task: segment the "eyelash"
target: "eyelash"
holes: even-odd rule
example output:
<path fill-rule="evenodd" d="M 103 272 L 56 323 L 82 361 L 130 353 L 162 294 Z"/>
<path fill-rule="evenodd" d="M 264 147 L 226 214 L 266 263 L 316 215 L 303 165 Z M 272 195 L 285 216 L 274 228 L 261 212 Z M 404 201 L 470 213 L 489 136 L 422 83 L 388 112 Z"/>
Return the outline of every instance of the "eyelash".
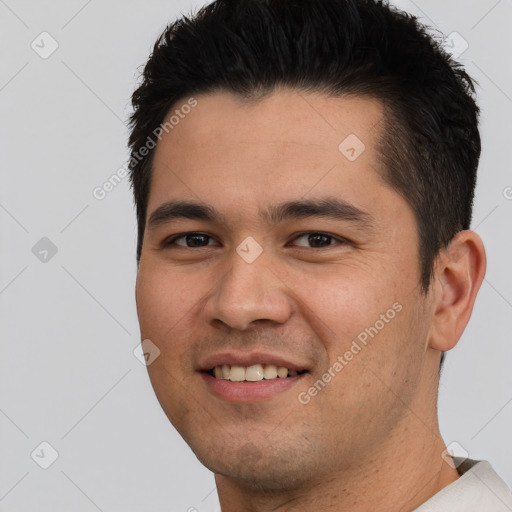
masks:
<path fill-rule="evenodd" d="M 165 240 L 162 244 L 164 248 L 168 248 L 173 246 L 178 239 L 184 238 L 190 235 L 199 235 L 213 239 L 212 236 L 205 233 L 192 231 L 193 232 L 187 232 L 175 235 Z M 305 231 L 307 232 L 302 232 L 296 235 L 292 240 L 306 236 L 311 235 L 322 235 L 337 241 L 343 245 L 349 243 L 348 240 L 342 238 L 331 234 L 327 232 L 319 231 Z M 336 244 L 329 244 L 324 247 L 306 247 L 298 246 L 302 249 L 318 249 L 316 250 L 326 249 Z M 177 246 L 183 249 L 204 249 L 210 246 L 189 247 L 185 246 Z"/>

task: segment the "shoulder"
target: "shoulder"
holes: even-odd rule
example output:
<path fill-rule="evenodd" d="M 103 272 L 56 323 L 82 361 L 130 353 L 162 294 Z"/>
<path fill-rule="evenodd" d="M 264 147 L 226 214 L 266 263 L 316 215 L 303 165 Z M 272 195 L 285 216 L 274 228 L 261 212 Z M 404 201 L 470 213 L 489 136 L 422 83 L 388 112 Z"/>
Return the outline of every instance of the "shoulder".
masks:
<path fill-rule="evenodd" d="M 494 470 L 488 461 L 481 461 L 454 457 L 454 461 L 461 476 L 454 482 L 443 489 L 414 511 L 415 512 L 509 512 L 512 508 L 512 492 L 503 480 Z"/>

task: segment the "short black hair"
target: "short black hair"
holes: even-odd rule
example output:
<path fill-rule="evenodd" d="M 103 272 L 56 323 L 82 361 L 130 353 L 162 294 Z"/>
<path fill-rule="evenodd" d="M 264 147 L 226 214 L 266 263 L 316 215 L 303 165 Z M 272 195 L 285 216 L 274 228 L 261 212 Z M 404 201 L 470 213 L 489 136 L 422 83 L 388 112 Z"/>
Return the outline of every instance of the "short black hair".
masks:
<path fill-rule="evenodd" d="M 281 85 L 301 91 L 325 93 L 332 96 L 359 95 L 381 100 L 385 113 L 378 147 L 384 179 L 412 206 L 418 226 L 421 282 L 422 290 L 427 293 L 438 251 L 447 245 L 456 233 L 470 227 L 477 168 L 481 149 L 474 83 L 462 66 L 443 50 L 442 42 L 414 17 L 382 1 L 370 0 L 215 0 L 190 17 L 184 16 L 168 26 L 157 40 L 143 72 L 142 81 L 132 96 L 133 113 L 130 118 L 130 176 L 137 212 L 138 228 L 137 263 L 141 256 L 155 144 L 142 158 L 140 151 L 153 137 L 173 106 L 194 94 L 229 91 L 246 100 L 259 100 Z"/>

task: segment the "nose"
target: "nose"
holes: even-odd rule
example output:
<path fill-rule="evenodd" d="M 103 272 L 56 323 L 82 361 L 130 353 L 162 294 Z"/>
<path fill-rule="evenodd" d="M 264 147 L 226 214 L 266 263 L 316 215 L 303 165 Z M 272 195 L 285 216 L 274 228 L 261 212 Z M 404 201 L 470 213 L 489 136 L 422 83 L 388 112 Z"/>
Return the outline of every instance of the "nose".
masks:
<path fill-rule="evenodd" d="M 274 323 L 283 324 L 289 319 L 293 312 L 292 302 L 289 285 L 277 275 L 275 266 L 271 269 L 263 255 L 251 263 L 245 261 L 235 252 L 230 260 L 231 266 L 220 276 L 216 287 L 205 305 L 205 312 L 209 317 L 211 322 L 221 322 L 231 328 L 239 330 L 246 330 L 254 323 L 265 321 Z"/>

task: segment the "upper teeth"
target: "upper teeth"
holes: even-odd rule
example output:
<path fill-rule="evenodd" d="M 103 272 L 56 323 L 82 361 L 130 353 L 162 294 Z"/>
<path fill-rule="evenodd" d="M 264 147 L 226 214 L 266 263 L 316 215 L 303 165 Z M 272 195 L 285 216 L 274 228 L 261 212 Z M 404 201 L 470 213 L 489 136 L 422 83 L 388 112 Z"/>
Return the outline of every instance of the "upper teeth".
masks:
<path fill-rule="evenodd" d="M 214 369 L 214 376 L 219 379 L 224 379 L 237 382 L 248 381 L 254 382 L 266 379 L 285 378 L 289 376 L 296 376 L 298 372 L 294 370 L 289 370 L 285 367 L 278 367 L 274 365 L 268 365 L 256 364 L 248 367 L 233 365 L 232 366 L 228 365 L 216 366 Z"/>

